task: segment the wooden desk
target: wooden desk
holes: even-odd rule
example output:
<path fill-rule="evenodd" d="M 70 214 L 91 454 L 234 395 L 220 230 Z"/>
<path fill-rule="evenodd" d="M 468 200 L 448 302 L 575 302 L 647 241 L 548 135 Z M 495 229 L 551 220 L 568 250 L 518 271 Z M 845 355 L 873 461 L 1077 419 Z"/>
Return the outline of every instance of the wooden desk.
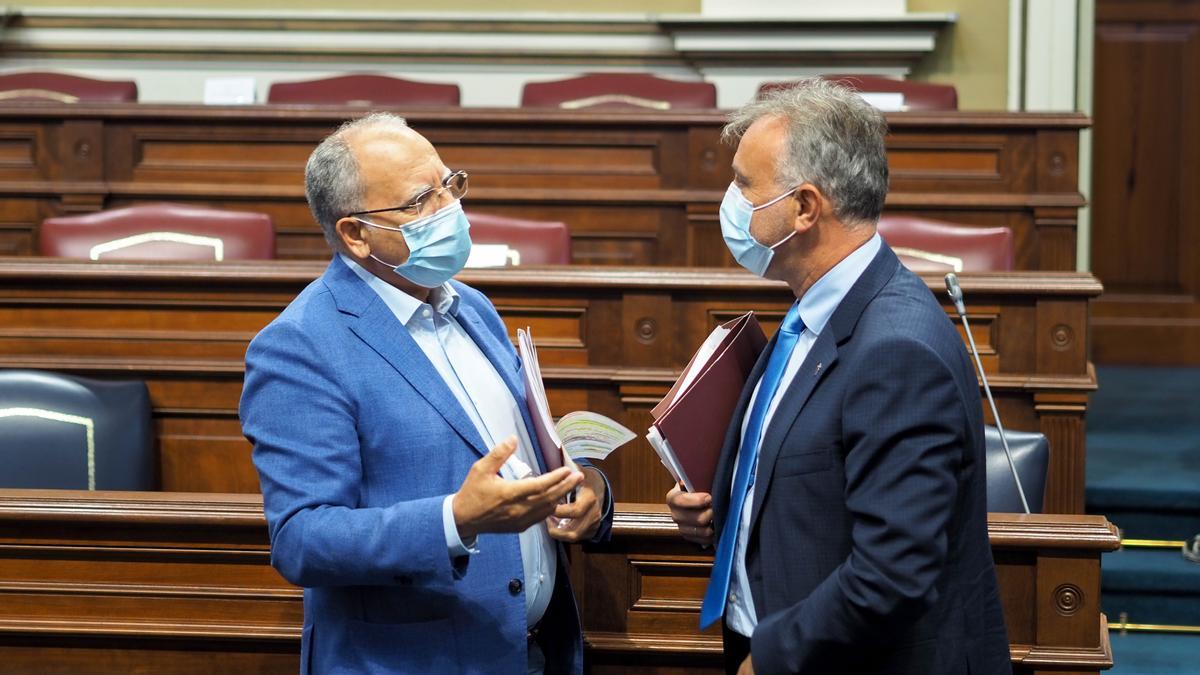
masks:
<path fill-rule="evenodd" d="M 0 367 L 52 369 L 85 374 L 146 379 L 155 409 L 163 490 L 257 493 L 258 483 L 237 416 L 246 344 L 325 267 L 317 261 L 205 264 L 94 263 L 26 258 L 0 259 Z M 786 287 L 734 270 L 566 266 L 465 272 L 460 278 L 488 294 L 511 329 L 531 325 L 538 343 L 552 408 L 558 415 L 583 408 L 610 415 L 636 431 L 648 428 L 650 409 L 662 398 L 695 349 L 715 324 L 753 308 L 771 332 L 792 302 Z M 1084 494 L 1084 413 L 1095 379 L 1087 359 L 1088 302 L 1102 287 L 1089 274 L 1054 272 L 962 275 L 961 281 L 971 312 L 972 327 L 1007 427 L 1046 432 L 1053 448 L 1046 500 L 1047 512 L 1082 513 Z M 659 502 L 672 481 L 644 439 L 638 439 L 605 462 L 619 501 Z M 925 279 L 938 298 L 946 297 L 940 276 Z"/>
<path fill-rule="evenodd" d="M 472 174 L 468 209 L 568 222 L 572 232 L 575 262 L 585 264 L 733 266 L 719 234 L 717 207 L 731 178 L 732 149 L 718 141 L 725 112 L 596 112 L 462 108 L 404 111 L 411 125 L 432 140 L 447 164 Z M 0 107 L 0 255 L 25 255 L 33 250 L 38 226 L 45 217 L 152 201 L 180 201 L 270 213 L 277 227 L 279 256 L 286 258 L 324 258 L 328 251 L 303 199 L 303 165 L 313 147 L 342 121 L 363 111 L 339 107 L 217 106 L 129 104 L 91 105 L 7 105 Z M 1075 270 L 1077 209 L 1083 205 L 1077 182 L 1078 134 L 1089 122 L 1078 114 L 987 113 L 889 113 L 891 188 L 886 210 L 979 225 L 1007 225 L 1015 231 L 1019 270 Z"/>
<path fill-rule="evenodd" d="M 301 591 L 287 584 L 269 565 L 269 547 L 260 496 L 246 495 L 0 490 L 0 661 L 16 672 L 108 673 L 133 671 L 206 674 L 214 672 L 296 673 L 303 611 Z M 627 673 L 635 663 L 643 673 L 720 672 L 720 636 L 698 632 L 698 612 L 711 559 L 682 541 L 660 505 L 619 504 L 612 544 L 573 550 L 572 577 L 581 605 L 590 673 Z M 1100 554 L 1118 547 L 1116 528 L 1099 516 L 1026 516 L 991 514 L 989 528 L 1017 675 L 1057 672 L 1094 673 L 1113 664 L 1105 620 L 1099 609 Z"/>

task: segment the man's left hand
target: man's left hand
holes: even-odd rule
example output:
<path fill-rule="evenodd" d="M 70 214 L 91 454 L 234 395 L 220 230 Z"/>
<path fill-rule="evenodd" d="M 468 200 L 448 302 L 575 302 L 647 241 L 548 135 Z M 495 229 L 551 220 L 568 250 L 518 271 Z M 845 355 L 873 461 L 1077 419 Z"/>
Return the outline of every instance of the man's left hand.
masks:
<path fill-rule="evenodd" d="M 601 523 L 606 495 L 604 478 L 598 470 L 592 467 L 582 467 L 585 479 L 579 488 L 573 502 L 558 505 L 553 515 L 547 523 L 550 537 L 569 543 L 574 543 L 590 540 L 596 533 Z"/>
<path fill-rule="evenodd" d="M 754 672 L 752 664 L 751 655 L 748 655 L 741 664 L 738 671 L 738 675 L 753 675 Z"/>

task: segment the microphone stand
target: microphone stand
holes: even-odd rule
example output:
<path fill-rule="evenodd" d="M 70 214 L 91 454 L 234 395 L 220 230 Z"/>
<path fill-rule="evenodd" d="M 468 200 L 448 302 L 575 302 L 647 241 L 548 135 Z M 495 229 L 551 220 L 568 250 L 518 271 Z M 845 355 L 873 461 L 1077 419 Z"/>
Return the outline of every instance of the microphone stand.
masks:
<path fill-rule="evenodd" d="M 955 273 L 951 272 L 944 277 L 947 291 L 963 324 L 980 377 L 998 430 L 1006 457 L 1015 482 L 1022 505 L 1026 514 L 1031 513 L 1006 437 L 984 370 L 968 321 L 962 292 Z"/>

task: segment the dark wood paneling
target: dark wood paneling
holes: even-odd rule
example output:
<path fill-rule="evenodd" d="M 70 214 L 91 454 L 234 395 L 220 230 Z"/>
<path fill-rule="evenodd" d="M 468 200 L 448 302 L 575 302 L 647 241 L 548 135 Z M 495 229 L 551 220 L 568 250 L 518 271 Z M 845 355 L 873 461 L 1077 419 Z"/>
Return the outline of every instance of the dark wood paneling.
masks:
<path fill-rule="evenodd" d="M 731 177 L 732 149 L 718 140 L 725 112 L 646 113 L 459 109 L 411 111 L 408 122 L 432 141 L 448 164 L 472 173 L 468 209 L 565 222 L 571 227 L 575 262 L 586 264 L 732 266 L 721 239 L 715 213 Z M 116 104 L 105 106 L 0 106 L 0 195 L 35 201 L 36 210 L 0 203 L 0 248 L 17 255 L 30 252 L 41 218 L 161 199 L 270 213 L 278 229 L 277 250 L 282 258 L 322 258 L 328 250 L 303 201 L 303 165 L 311 149 L 345 118 L 362 112 L 341 108 L 212 107 Z M 1003 224 L 1014 228 L 1020 270 L 1074 270 L 1076 211 L 1083 203 L 1077 187 L 1075 166 L 1078 132 L 1088 121 L 1075 114 L 891 113 L 888 144 L 892 175 L 887 211 L 920 214 L 980 226 Z"/>
<path fill-rule="evenodd" d="M 98 263 L 11 257 L 0 261 L 0 367 L 42 368 L 104 376 L 138 377 L 148 381 L 157 423 L 161 487 L 166 490 L 256 492 L 258 483 L 236 420 L 245 347 L 254 334 L 284 308 L 304 286 L 323 271 L 324 263 L 291 261 L 208 264 Z M 764 328 L 772 333 L 793 300 L 785 286 L 736 270 L 567 266 L 466 271 L 460 278 L 487 293 L 510 328 L 533 327 L 553 412 L 560 414 L 583 408 L 610 415 L 637 431 L 647 429 L 650 413 L 712 327 L 748 310 L 756 311 Z M 1090 274 L 1054 272 L 962 275 L 976 339 L 1007 427 L 1047 432 L 1053 440 L 1047 511 L 1078 514 L 1083 511 L 1084 412 L 1095 381 L 1087 360 L 1087 302 L 1101 290 Z M 621 501 L 659 502 L 672 482 L 643 438 L 639 438 L 604 462 Z M 941 278 L 931 274 L 925 281 L 940 300 L 945 295 Z"/>
<path fill-rule="evenodd" d="M 1093 157 L 1092 268 L 1105 284 L 1106 292 L 1096 303 L 1093 324 L 1096 362 L 1200 366 L 1200 203 L 1200 1 L 1136 2 L 1125 0 L 1098 1 L 1095 48 L 1095 135 Z"/>
<path fill-rule="evenodd" d="M 269 566 L 269 544 L 259 495 L 243 495 L 0 490 L 0 660 L 10 672 L 112 673 L 117 672 L 194 673 L 230 672 L 293 673 L 297 671 L 302 609 L 301 589 L 290 586 Z M 582 612 L 588 673 L 719 673 L 721 646 L 718 632 L 698 632 L 698 613 L 712 558 L 681 540 L 663 505 L 619 504 L 610 545 L 571 548 L 571 575 Z M 1098 607 L 1100 554 L 1119 545 L 1115 528 L 1100 516 L 1024 516 L 991 514 L 989 524 L 1015 673 L 1094 673 L 1112 664 L 1105 620 Z"/>

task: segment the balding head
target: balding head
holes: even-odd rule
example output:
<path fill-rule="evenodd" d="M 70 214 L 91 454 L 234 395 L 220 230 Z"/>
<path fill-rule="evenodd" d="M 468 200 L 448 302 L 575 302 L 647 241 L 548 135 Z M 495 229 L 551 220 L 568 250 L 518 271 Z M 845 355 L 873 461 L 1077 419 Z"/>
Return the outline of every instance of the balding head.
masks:
<path fill-rule="evenodd" d="M 390 150 L 419 151 L 421 143 L 433 150 L 426 140 L 410 128 L 402 117 L 389 113 L 374 113 L 346 123 L 320 143 L 309 157 L 305 172 L 306 198 L 314 217 L 331 247 L 338 249 L 337 221 L 350 213 L 361 210 L 369 188 L 361 169 L 383 159 L 394 164 L 396 156 L 380 156 Z"/>

